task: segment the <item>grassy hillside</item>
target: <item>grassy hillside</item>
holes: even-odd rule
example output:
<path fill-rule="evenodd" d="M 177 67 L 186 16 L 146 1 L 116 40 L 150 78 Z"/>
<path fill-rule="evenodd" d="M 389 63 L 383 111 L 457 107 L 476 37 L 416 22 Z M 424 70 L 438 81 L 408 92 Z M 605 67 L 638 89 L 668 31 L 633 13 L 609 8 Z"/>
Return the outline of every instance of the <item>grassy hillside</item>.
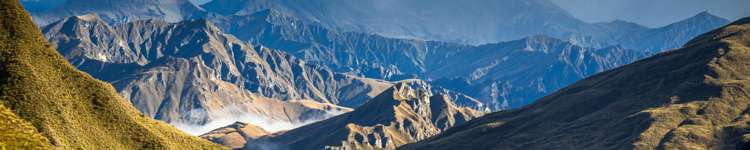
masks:
<path fill-rule="evenodd" d="M 0 105 L 0 149 L 4 148 L 21 149 L 49 149 L 50 147 L 47 143 L 48 141 L 45 137 L 41 136 L 31 124 L 19 118 L 12 111 L 1 104 Z"/>
<path fill-rule="evenodd" d="M 54 50 L 48 45 L 39 30 L 32 22 L 17 0 L 2 0 L 0 4 L 0 101 L 21 119 L 15 119 L 14 114 L 3 110 L 0 135 L 16 134 L 29 135 L 23 138 L 30 144 L 20 141 L 7 144 L 21 150 L 36 143 L 38 147 L 45 147 L 37 144 L 45 139 L 36 135 L 32 128 L 11 129 L 15 126 L 27 127 L 23 120 L 29 123 L 55 147 L 65 149 L 220 149 L 221 147 L 199 138 L 189 136 L 166 124 L 152 120 L 142 115 L 129 104 L 129 102 L 118 96 L 110 85 L 94 79 L 88 75 L 77 70 L 69 64 Z M 20 123 L 6 124 L 7 121 Z M 0 140 L 6 140 L 4 136 Z"/>

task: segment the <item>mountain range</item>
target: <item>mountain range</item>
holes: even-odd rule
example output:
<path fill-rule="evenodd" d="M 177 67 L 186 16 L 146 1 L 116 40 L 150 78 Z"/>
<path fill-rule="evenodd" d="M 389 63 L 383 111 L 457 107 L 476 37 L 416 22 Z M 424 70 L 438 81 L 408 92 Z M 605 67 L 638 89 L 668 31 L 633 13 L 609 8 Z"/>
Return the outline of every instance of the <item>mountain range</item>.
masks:
<path fill-rule="evenodd" d="M 120 0 L 99 0 L 95 1 L 87 0 L 22 0 L 27 9 L 33 17 L 35 22 L 39 25 L 45 25 L 72 16 L 76 16 L 83 15 L 95 12 L 105 20 L 111 23 L 125 23 L 133 21 L 148 19 L 155 19 L 174 22 L 205 15 L 205 11 L 188 0 L 128 0 L 124 1 Z"/>
<path fill-rule="evenodd" d="M 238 15 L 242 16 L 269 9 L 278 11 L 282 13 L 307 22 L 316 22 L 327 28 L 343 32 L 371 33 L 388 37 L 450 42 L 475 45 L 514 40 L 541 34 L 571 42 L 581 46 L 599 48 L 617 45 L 630 49 L 655 48 L 648 50 L 655 51 L 677 48 L 692 37 L 725 24 L 730 21 L 704 13 L 696 17 L 709 17 L 701 23 L 678 27 L 670 25 L 653 29 L 632 23 L 621 21 L 615 21 L 608 23 L 590 23 L 579 20 L 565 10 L 548 0 L 478 0 L 463 2 L 458 4 L 450 0 L 413 0 L 409 1 L 387 0 L 322 0 L 301 2 L 290 0 L 215 0 L 200 6 L 207 11 L 220 14 L 225 16 Z M 676 38 L 664 37 L 673 35 L 684 37 Z M 696 32 L 691 32 L 691 30 L 703 30 Z M 623 42 L 627 40 L 634 42 Z"/>
<path fill-rule="evenodd" d="M 185 134 L 173 127 L 140 114 L 130 103 L 118 96 L 110 85 L 94 78 L 76 69 L 51 47 L 18 1 L 0 1 L 0 119 L 0 141 L 3 149 L 168 149 L 222 149 L 219 145 L 213 144 L 205 140 Z"/>
<path fill-rule="evenodd" d="M 411 149 L 740 149 L 749 145 L 745 81 L 745 51 L 749 42 L 750 19 L 743 19 L 725 26 L 729 21 L 705 12 L 667 26 L 652 28 L 625 21 L 590 23 L 579 20 L 547 0 L 470 1 L 458 3 L 454 1 L 340 0 L 299 1 L 279 0 L 215 0 L 200 6 L 185 0 L 112 0 L 98 1 L 76 0 L 21 0 L 47 39 L 46 43 L 17 2 L 6 2 L 0 32 L 0 78 L 0 110 L 0 147 L 6 142 L 15 148 L 107 149 L 215 149 L 220 147 L 205 140 L 235 149 Z M 174 128 L 201 137 L 188 136 Z"/>
<path fill-rule="evenodd" d="M 435 81 L 445 88 L 465 93 L 482 101 L 496 111 L 504 103 L 511 107 L 517 107 L 586 76 L 637 60 L 645 55 L 643 52 L 623 49 L 622 47 L 609 47 L 600 49 L 586 48 L 545 36 L 536 36 L 514 41 L 474 46 L 442 42 L 396 39 L 366 34 L 349 32 L 341 33 L 313 24 L 309 24 L 271 9 L 246 16 L 235 16 L 215 21 L 221 28 L 251 42 L 286 51 L 312 63 L 331 67 L 334 71 L 360 75 L 365 77 L 395 80 L 414 78 L 422 78 Z M 527 64 L 527 60 L 541 57 L 548 61 L 541 61 Z"/>
<path fill-rule="evenodd" d="M 560 61 L 534 64 L 525 63 L 526 58 L 514 59 L 522 64 L 502 63 L 503 58 L 519 57 L 507 55 L 482 58 L 487 61 L 469 68 L 440 66 L 434 64 L 444 64 L 446 60 L 462 60 L 452 56 L 461 51 L 506 51 L 503 44 L 514 43 L 486 41 L 494 43 L 479 45 L 469 45 L 411 39 L 402 39 L 386 37 L 376 31 L 344 30 L 338 26 L 342 24 L 363 27 L 374 24 L 340 23 L 362 21 L 362 15 L 383 19 L 378 12 L 394 16 L 372 6 L 354 6 L 347 8 L 335 4 L 356 3 L 348 1 L 337 3 L 331 0 L 296 3 L 284 1 L 264 1 L 260 0 L 228 1 L 216 0 L 198 7 L 205 15 L 184 15 L 180 18 L 205 18 L 213 22 L 224 31 L 235 36 L 241 40 L 283 51 L 313 65 L 328 67 L 334 72 L 345 73 L 356 76 L 394 81 L 416 78 L 438 82 L 444 88 L 465 93 L 469 96 L 483 100 L 483 106 L 495 110 L 506 108 L 516 108 L 589 75 L 615 67 L 661 51 L 679 47 L 692 37 L 727 23 L 728 21 L 705 12 L 680 22 L 658 28 L 650 28 L 623 21 L 615 21 L 607 23 L 587 23 L 579 21 L 545 0 L 539 0 L 518 2 L 514 1 L 474 1 L 457 6 L 448 5 L 446 1 L 431 3 L 431 8 L 457 8 L 478 6 L 480 2 L 487 6 L 477 7 L 477 12 L 465 12 L 485 14 L 489 11 L 502 11 L 489 6 L 499 5 L 516 8 L 529 8 L 528 12 L 493 12 L 498 15 L 480 15 L 502 23 L 543 25 L 547 22 L 555 22 L 554 26 L 532 28 L 527 25 L 506 25 L 514 30 L 500 32 L 504 35 L 524 30 L 514 28 L 529 27 L 528 33 L 510 36 L 506 40 L 522 39 L 532 41 L 541 34 L 552 39 L 560 39 L 573 47 L 592 47 L 587 49 L 601 49 L 594 54 L 593 50 L 582 51 L 583 61 L 598 59 L 593 63 L 581 65 L 571 60 L 573 53 L 545 54 L 549 57 L 560 57 Z M 521 77 L 511 73 L 541 72 L 553 69 L 553 71 L 531 75 L 524 79 L 491 79 L 496 77 L 488 76 L 479 81 L 477 76 L 488 75 L 497 75 L 501 77 Z M 454 15 L 446 17 L 436 17 L 418 24 L 428 26 L 435 22 L 464 23 Z M 109 11 L 117 9 L 104 9 L 90 12 L 109 14 L 113 13 L 125 16 L 143 16 L 129 11 Z M 385 6 L 409 2 L 371 1 L 359 0 L 363 3 L 376 3 Z M 347 13 L 333 13 L 335 11 L 374 10 L 367 14 Z M 392 20 L 420 20 L 410 18 L 416 15 L 405 15 Z M 331 17 L 347 14 L 347 19 L 321 19 L 321 17 Z M 546 68 L 554 64 L 571 64 L 567 66 L 560 65 L 555 69 Z M 325 11 L 314 9 L 318 7 L 332 8 Z M 417 2 L 402 7 L 416 7 Z M 425 29 L 429 27 L 408 27 L 410 32 L 412 28 Z M 496 29 L 480 31 L 487 34 Z M 119 24 L 103 18 L 109 24 Z M 467 52 L 461 57 L 473 57 Z M 475 52 L 473 58 L 484 55 Z M 441 75 L 447 70 L 451 76 Z M 514 21 L 508 18 L 526 18 Z M 191 4 L 183 9 L 193 9 Z M 422 13 L 427 16 L 439 14 Z M 474 33 L 461 30 L 460 33 Z M 449 21 L 441 20 L 455 18 Z M 574 68 L 568 71 L 564 68 Z M 334 24 L 329 21 L 336 20 Z M 458 38 L 468 39 L 453 35 Z M 482 28 L 470 28 L 476 30 Z M 510 51 L 522 51 L 515 49 Z M 522 22 L 528 20 L 533 22 Z"/>
<path fill-rule="evenodd" d="M 360 105 L 390 86 L 388 82 L 335 73 L 323 67 L 308 65 L 303 61 L 281 52 L 260 46 L 252 46 L 223 33 L 210 23 L 204 20 L 186 21 L 171 23 L 154 20 L 147 20 L 111 26 L 94 14 L 67 18 L 44 27 L 43 30 L 50 40 L 72 64 L 98 78 L 112 83 L 122 96 L 130 100 L 137 108 L 150 117 L 172 123 L 199 124 L 209 124 L 213 121 L 228 119 L 227 124 L 246 115 L 257 116 L 248 118 L 266 118 L 271 122 L 279 121 L 297 124 L 332 116 L 350 110 L 333 104 L 351 107 Z"/>
<path fill-rule="evenodd" d="M 423 141 L 402 147 L 402 149 L 490 149 L 498 148 L 522 149 L 746 149 L 750 141 L 750 118 L 747 111 L 750 107 L 747 96 L 750 51 L 750 18 L 744 18 L 721 28 L 712 31 L 695 38 L 680 49 L 658 54 L 640 61 L 587 78 L 573 84 L 520 109 L 493 113 L 473 120 Z"/>
<path fill-rule="evenodd" d="M 257 138 L 247 143 L 245 148 L 254 149 L 394 149 L 401 145 L 421 140 L 436 134 L 451 127 L 455 126 L 482 115 L 479 111 L 464 107 L 456 106 L 450 96 L 444 93 L 433 93 L 430 86 L 427 82 L 419 80 L 406 80 L 401 81 L 355 110 L 332 118 L 317 122 L 291 130 Z"/>

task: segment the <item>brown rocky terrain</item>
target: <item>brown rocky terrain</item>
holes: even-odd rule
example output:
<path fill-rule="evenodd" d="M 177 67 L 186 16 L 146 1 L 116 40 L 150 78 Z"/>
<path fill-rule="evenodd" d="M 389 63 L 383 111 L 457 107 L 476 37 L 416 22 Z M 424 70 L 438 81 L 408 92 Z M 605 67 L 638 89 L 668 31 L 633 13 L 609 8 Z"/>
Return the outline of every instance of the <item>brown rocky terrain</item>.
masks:
<path fill-rule="evenodd" d="M 450 96 L 440 93 L 433 93 L 429 84 L 420 80 L 406 80 L 398 83 L 354 111 L 321 121 L 287 131 L 281 132 L 255 139 L 253 143 L 246 144 L 246 148 L 255 149 L 393 149 L 404 144 L 418 141 L 439 133 L 451 127 L 455 126 L 482 115 L 479 111 L 464 107 L 459 107 L 452 103 Z"/>
<path fill-rule="evenodd" d="M 258 126 L 246 123 L 240 122 L 235 123 L 222 128 L 217 129 L 205 134 L 200 136 L 201 137 L 234 149 L 243 148 L 248 142 L 269 134 L 269 132 Z"/>

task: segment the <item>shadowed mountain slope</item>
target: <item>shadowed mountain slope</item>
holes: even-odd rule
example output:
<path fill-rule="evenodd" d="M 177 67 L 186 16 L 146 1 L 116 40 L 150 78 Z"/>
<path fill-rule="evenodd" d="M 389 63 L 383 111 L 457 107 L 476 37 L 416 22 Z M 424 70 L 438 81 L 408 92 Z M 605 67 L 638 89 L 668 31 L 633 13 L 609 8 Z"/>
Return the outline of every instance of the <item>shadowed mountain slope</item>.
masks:
<path fill-rule="evenodd" d="M 662 53 L 640 61 L 587 78 L 520 109 L 489 114 L 419 143 L 404 146 L 403 149 L 492 149 L 496 148 L 509 149 L 519 148 L 530 149 L 746 149 L 750 142 L 750 100 L 749 92 L 750 85 L 750 18 L 744 18 L 729 25 L 697 37 L 680 49 Z"/>
<path fill-rule="evenodd" d="M 401 145 L 421 140 L 436 134 L 449 128 L 463 123 L 481 115 L 482 113 L 469 108 L 459 107 L 452 103 L 450 96 L 442 93 L 433 93 L 429 84 L 420 80 L 407 80 L 398 83 L 354 111 L 288 131 L 275 134 L 257 139 L 253 142 L 246 143 L 247 148 L 301 149 L 394 149 Z"/>
<path fill-rule="evenodd" d="M 583 47 L 547 36 L 534 36 L 518 40 L 476 46 L 472 46 L 441 42 L 397 39 L 359 33 L 333 31 L 316 24 L 307 23 L 274 10 L 265 10 L 250 15 L 225 17 L 215 20 L 218 26 L 242 39 L 287 52 L 313 64 L 328 66 L 335 71 L 362 75 L 367 77 L 391 80 L 410 78 L 420 78 L 433 81 L 441 87 L 461 92 L 481 100 L 486 106 L 496 110 L 502 108 L 504 102 L 510 107 L 518 107 L 589 75 L 632 62 L 644 56 L 641 52 L 616 46 L 598 49 Z"/>
<path fill-rule="evenodd" d="M 84 73 L 77 70 L 65 60 L 62 56 L 49 46 L 39 30 L 24 11 L 19 2 L 14 0 L 0 1 L 0 101 L 21 119 L 31 124 L 42 135 L 47 138 L 52 146 L 63 149 L 220 149 L 219 146 L 196 137 L 191 137 L 164 123 L 156 121 L 142 115 L 126 100 L 118 96 L 109 84 L 99 81 Z M 19 126 L 23 127 L 25 123 L 17 121 Z M 24 131 L 29 134 L 28 128 L 19 128 Z M 30 133 L 29 138 L 39 139 Z M 3 110 L 4 115 L 8 112 Z"/>
<path fill-rule="evenodd" d="M 593 74 L 641 58 L 642 54 L 630 55 L 626 53 L 653 53 L 676 48 L 695 36 L 727 23 L 727 20 L 706 13 L 702 13 L 688 19 L 664 27 L 650 28 L 623 21 L 615 21 L 607 23 L 586 23 L 576 19 L 546 0 L 516 1 L 473 1 L 455 5 L 452 1 L 383 1 L 361 0 L 350 1 L 328 0 L 297 2 L 282 0 L 241 0 L 235 1 L 217 0 L 204 5 L 209 15 L 193 17 L 198 18 L 202 17 L 216 23 L 224 31 L 234 35 L 241 40 L 283 51 L 311 64 L 327 67 L 336 72 L 344 72 L 366 77 L 393 81 L 415 78 L 434 81 L 444 87 L 484 100 L 485 105 L 496 110 L 508 107 L 514 108 L 523 105 L 591 74 L 580 70 L 595 70 Z M 444 60 L 468 60 L 468 58 L 447 58 L 459 50 L 482 49 L 476 51 L 507 51 L 502 42 L 495 40 L 480 42 L 489 44 L 476 46 L 418 40 L 389 38 L 375 34 L 384 32 L 373 30 L 350 32 L 336 28 L 343 26 L 371 28 L 367 25 L 407 31 L 415 31 L 404 34 L 419 34 L 436 31 L 439 35 L 418 35 L 425 37 L 468 39 L 474 37 L 485 39 L 496 36 L 508 36 L 504 40 L 530 39 L 539 34 L 558 39 L 572 46 L 595 49 L 582 51 L 583 61 L 594 62 L 580 65 L 570 61 L 579 57 L 566 52 L 561 55 L 543 54 L 551 57 L 558 56 L 563 59 L 556 61 L 541 61 L 549 63 L 522 63 L 515 65 L 502 59 L 522 56 L 490 55 L 480 59 L 488 61 L 462 69 L 456 69 L 452 66 L 438 67 L 428 64 L 440 64 Z M 390 20 L 418 17 L 420 19 L 404 19 L 410 21 L 421 20 L 416 23 L 403 21 L 403 26 L 385 27 L 391 24 L 357 24 L 369 17 Z M 431 10 L 451 10 L 446 8 L 471 8 L 476 11 L 459 12 L 484 16 L 445 14 Z M 516 76 L 503 72 L 520 73 L 522 77 L 511 79 L 498 79 L 486 78 L 478 82 L 476 76 L 495 74 L 506 77 Z M 161 3 L 176 3 L 181 1 L 158 0 L 143 5 L 159 8 Z M 87 12 L 100 13 L 106 19 L 110 9 L 98 9 Z M 401 7 L 413 7 L 424 6 L 423 10 L 402 9 L 390 11 L 385 10 Z M 551 51 L 564 51 L 568 47 L 549 45 Z M 448 28 L 440 27 L 436 30 L 418 27 L 423 26 L 452 26 Z M 451 71 L 447 75 L 433 76 L 435 72 Z M 358 14 L 359 10 L 378 10 L 371 13 Z M 330 16 L 343 16 L 343 20 L 331 20 Z M 477 32 L 466 37 L 452 35 Z M 518 58 L 510 60 L 528 60 L 532 58 Z M 479 57 L 472 55 L 460 55 L 469 58 Z M 360 6 L 371 3 L 383 5 Z M 527 7 L 522 11 L 508 11 Z M 551 65 L 555 65 L 556 69 L 547 69 Z M 137 0 L 128 0 L 134 3 L 141 3 Z M 375 6 L 398 6 L 392 8 Z M 144 14 L 130 14 L 136 17 Z M 40 16 L 49 12 L 39 12 Z M 185 9 L 195 7 L 187 5 Z M 417 16 L 439 16 L 435 17 L 421 17 Z M 525 72 L 534 73 L 526 76 Z M 353 104 L 342 104 L 349 107 Z M 468 23 L 473 25 L 459 25 Z"/>

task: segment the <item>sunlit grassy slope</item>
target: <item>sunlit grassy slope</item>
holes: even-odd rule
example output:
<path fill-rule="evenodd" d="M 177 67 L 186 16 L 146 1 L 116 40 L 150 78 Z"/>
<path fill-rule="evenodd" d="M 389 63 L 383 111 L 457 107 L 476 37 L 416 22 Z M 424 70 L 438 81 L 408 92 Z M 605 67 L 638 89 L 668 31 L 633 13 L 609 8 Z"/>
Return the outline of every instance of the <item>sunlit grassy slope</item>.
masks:
<path fill-rule="evenodd" d="M 125 100 L 118 96 L 110 85 L 94 79 L 90 76 L 77 70 L 47 44 L 39 30 L 32 22 L 17 0 L 1 0 L 0 5 L 0 100 L 5 106 L 0 108 L 0 140 L 8 149 L 28 149 L 33 148 L 44 149 L 53 147 L 64 149 L 220 149 L 221 147 L 196 137 L 189 136 L 168 125 L 143 116 Z"/>

